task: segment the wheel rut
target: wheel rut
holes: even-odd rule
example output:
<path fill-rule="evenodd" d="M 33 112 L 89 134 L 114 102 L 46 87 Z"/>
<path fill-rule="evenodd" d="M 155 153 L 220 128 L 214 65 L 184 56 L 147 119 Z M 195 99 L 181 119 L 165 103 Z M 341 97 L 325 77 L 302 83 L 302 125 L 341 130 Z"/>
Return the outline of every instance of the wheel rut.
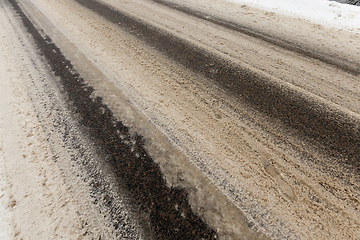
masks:
<path fill-rule="evenodd" d="M 360 172 L 360 164 L 358 160 L 360 156 L 360 119 L 352 116 L 322 102 L 287 85 L 274 81 L 270 78 L 263 76 L 226 59 L 221 58 L 215 53 L 209 52 L 153 26 L 147 24 L 140 20 L 114 9 L 106 4 L 93 0 L 74 0 L 102 16 L 106 19 L 118 25 L 139 39 L 145 42 L 173 60 L 193 71 L 213 80 L 221 88 L 258 111 L 274 119 L 279 120 L 297 131 L 300 136 L 312 138 L 324 147 L 326 153 L 338 156 L 341 164 L 351 165 Z"/>
<path fill-rule="evenodd" d="M 85 84 L 70 62 L 63 55 L 60 49 L 48 38 L 43 38 L 39 32 L 14 0 L 9 0 L 27 29 L 34 39 L 40 51 L 56 76 L 60 77 L 61 83 L 69 101 L 70 106 L 74 111 L 74 116 L 84 128 L 94 142 L 100 147 L 108 162 L 112 167 L 121 185 L 126 186 L 131 194 L 134 210 L 141 220 L 150 224 L 148 235 L 158 239 L 216 239 L 216 233 L 197 216 L 192 211 L 187 199 L 187 194 L 181 189 L 168 187 L 157 164 L 151 158 L 143 146 L 143 140 L 141 136 L 130 133 L 127 127 L 113 117 L 111 110 L 103 103 L 101 98 L 92 98 L 93 88 Z M 121 227 L 116 215 L 116 211 L 111 211 L 115 229 Z M 94 180 L 94 191 L 101 190 Z M 110 207 L 112 200 L 110 196 L 105 200 Z"/>

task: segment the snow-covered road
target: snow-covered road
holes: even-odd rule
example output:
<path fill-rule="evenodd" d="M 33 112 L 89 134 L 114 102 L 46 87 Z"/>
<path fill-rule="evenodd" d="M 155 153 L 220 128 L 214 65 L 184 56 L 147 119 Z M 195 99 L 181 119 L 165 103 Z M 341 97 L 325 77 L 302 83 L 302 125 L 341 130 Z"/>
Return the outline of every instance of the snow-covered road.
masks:
<path fill-rule="evenodd" d="M 245 1 L 212 1 L 140 0 L 133 2 L 122 0 L 25 0 L 0 0 L 0 88 L 4 100 L 0 104 L 0 197 L 3 222 L 2 232 L 10 239 L 59 239 L 105 239 L 215 239 L 358 239 L 360 215 L 359 163 L 360 135 L 360 50 L 359 29 L 343 22 L 332 26 L 319 22 L 290 17 L 283 8 L 265 5 L 260 9 Z"/>

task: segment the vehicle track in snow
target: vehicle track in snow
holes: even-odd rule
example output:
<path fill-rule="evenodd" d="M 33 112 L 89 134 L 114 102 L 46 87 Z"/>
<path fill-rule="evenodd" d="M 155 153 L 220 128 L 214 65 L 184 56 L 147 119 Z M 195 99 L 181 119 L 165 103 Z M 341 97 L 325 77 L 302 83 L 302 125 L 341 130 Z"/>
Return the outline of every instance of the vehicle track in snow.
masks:
<path fill-rule="evenodd" d="M 127 127 L 113 117 L 109 108 L 102 103 L 101 98 L 90 98 L 94 90 L 84 82 L 68 60 L 62 55 L 61 50 L 52 43 L 51 39 L 41 35 L 15 1 L 10 1 L 22 20 L 25 26 L 34 39 L 40 52 L 45 58 L 54 74 L 60 78 L 61 87 L 69 101 L 69 108 L 73 110 L 73 115 L 82 127 L 85 134 L 89 135 L 91 140 L 98 145 L 106 159 L 106 163 L 112 167 L 115 175 L 121 186 L 125 187 L 130 193 L 133 211 L 135 215 L 139 215 L 138 221 L 142 222 L 146 232 L 145 236 L 162 239 L 216 239 L 215 233 L 202 222 L 192 211 L 186 199 L 186 194 L 180 189 L 167 187 L 161 175 L 159 167 L 153 161 L 143 146 L 143 139 L 136 134 L 131 135 Z M 88 169 L 89 179 L 84 179 L 90 182 L 94 197 L 94 205 L 102 200 L 109 213 L 102 209 L 105 213 L 109 215 L 115 231 L 126 232 L 116 236 L 123 238 L 139 238 L 141 235 L 131 235 L 132 230 L 129 224 L 123 217 L 116 204 L 117 198 L 113 195 L 100 177 Z M 86 156 L 80 156 L 80 164 L 86 165 L 92 165 L 92 161 L 86 162 Z M 77 146 L 77 141 L 73 139 L 65 140 L 73 143 L 75 148 L 81 148 L 81 145 Z M 108 236 L 99 235 L 100 239 Z M 129 229 L 128 237 L 125 229 Z M 64 139 L 69 135 L 65 133 Z"/>
<path fill-rule="evenodd" d="M 279 119 L 302 134 L 313 138 L 325 146 L 327 151 L 335 150 L 346 156 L 350 160 L 345 164 L 350 164 L 359 169 L 358 159 L 360 152 L 360 146 L 359 119 L 329 105 L 314 98 L 305 92 L 299 92 L 293 87 L 275 81 L 236 64 L 230 60 L 222 58 L 214 54 L 173 36 L 167 34 L 158 29 L 143 23 L 139 20 L 130 17 L 105 5 L 93 0 L 87 1 L 75 0 L 117 25 L 120 21 L 122 27 L 141 40 L 149 44 L 172 59 L 195 72 L 215 81 L 221 88 L 245 102 L 257 110 L 273 118 Z M 315 57 L 352 73 L 359 74 L 357 65 L 350 69 L 340 62 L 323 57 L 313 56 L 306 52 L 290 48 L 286 45 L 276 42 L 280 47 L 295 51 L 310 57 Z M 251 35 L 256 38 L 265 39 L 257 35 Z M 266 40 L 273 44 L 275 41 Z M 224 26 L 229 29 L 229 24 Z"/>

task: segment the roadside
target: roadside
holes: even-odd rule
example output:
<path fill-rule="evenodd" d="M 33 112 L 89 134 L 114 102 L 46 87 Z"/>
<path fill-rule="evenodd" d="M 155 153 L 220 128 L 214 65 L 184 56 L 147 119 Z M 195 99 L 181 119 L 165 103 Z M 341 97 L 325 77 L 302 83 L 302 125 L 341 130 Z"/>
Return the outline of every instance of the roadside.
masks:
<path fill-rule="evenodd" d="M 137 239 L 141 239 L 143 234 L 129 206 L 129 201 L 126 194 L 114 180 L 106 164 L 102 164 L 103 158 L 96 153 L 96 148 L 80 131 L 78 123 L 74 120 L 68 105 L 55 76 L 50 72 L 31 39 L 8 2 L 1 0 L 0 59 L 0 73 L 2 98 L 0 116 L 1 142 L 0 140 L 2 184 L 1 188 L 3 192 L 1 199 L 5 210 L 1 216 L 5 221 L 1 223 L 6 227 L 0 230 L 9 239 L 96 239 L 100 238 L 111 239 L 118 237 Z M 127 226 L 119 229 L 114 226 L 120 222 Z M 98 188 L 107 188 L 106 196 L 101 192 Z M 108 203 L 109 196 L 113 199 L 112 204 Z M 113 217 L 112 211 L 116 211 L 116 217 Z"/>

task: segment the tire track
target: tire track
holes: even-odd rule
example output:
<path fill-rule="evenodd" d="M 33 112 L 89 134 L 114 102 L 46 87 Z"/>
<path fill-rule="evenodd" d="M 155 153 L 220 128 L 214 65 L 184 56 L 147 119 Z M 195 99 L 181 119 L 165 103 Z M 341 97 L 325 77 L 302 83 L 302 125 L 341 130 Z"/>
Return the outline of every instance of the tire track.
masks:
<path fill-rule="evenodd" d="M 163 30 L 147 24 L 107 5 L 94 0 L 75 0 L 80 4 L 92 10 L 130 33 L 139 39 L 146 42 L 151 46 L 161 52 L 168 57 L 193 71 L 213 80 L 230 94 L 273 119 L 279 120 L 284 124 L 296 130 L 300 138 L 312 138 L 323 150 L 323 154 L 337 157 L 340 163 L 351 167 L 358 173 L 360 169 L 360 164 L 358 160 L 360 156 L 360 123 L 358 118 L 317 100 L 306 94 L 301 93 L 285 85 L 260 75 L 222 58 L 213 53 L 208 52 L 170 34 Z M 232 29 L 231 25 L 222 25 L 228 27 Z M 187 13 L 193 15 L 193 12 Z"/>
<path fill-rule="evenodd" d="M 95 99 L 90 97 L 94 90 L 89 86 L 85 85 L 83 80 L 72 66 L 71 62 L 64 57 L 60 49 L 53 44 L 50 38 L 43 38 L 39 32 L 20 8 L 15 0 L 8 0 L 19 15 L 28 32 L 32 35 L 42 55 L 50 66 L 55 75 L 59 77 L 69 101 L 71 108 L 75 109 L 74 115 L 91 136 L 93 140 L 103 151 L 118 178 L 119 182 L 126 186 L 131 194 L 136 213 L 146 222 L 150 222 L 150 230 L 154 238 L 159 239 L 215 239 L 217 234 L 193 213 L 187 199 L 186 193 L 181 189 L 167 187 L 158 165 L 153 161 L 144 148 L 142 136 L 131 135 L 125 126 L 114 118 L 110 109 L 102 103 L 101 97 Z M 118 221 L 114 221 L 114 228 L 124 227 Z M 109 197 L 106 201 L 110 207 L 113 200 Z M 94 190 L 103 191 L 94 185 Z M 116 215 L 112 216 L 116 219 Z"/>

